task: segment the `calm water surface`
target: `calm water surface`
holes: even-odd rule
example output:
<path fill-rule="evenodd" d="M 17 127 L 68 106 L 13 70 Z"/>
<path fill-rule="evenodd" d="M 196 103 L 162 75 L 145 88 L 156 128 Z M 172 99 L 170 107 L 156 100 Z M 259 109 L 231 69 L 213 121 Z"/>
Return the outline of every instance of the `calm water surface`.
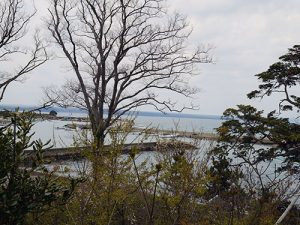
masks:
<path fill-rule="evenodd" d="M 185 131 L 206 132 L 215 132 L 214 129 L 220 126 L 223 120 L 211 119 L 201 119 L 181 118 L 159 117 L 141 116 L 135 117 L 135 126 L 144 128 L 149 127 L 162 129 L 175 130 Z M 44 142 L 51 140 L 51 144 L 55 147 L 65 147 L 73 145 L 75 138 L 81 135 L 82 130 L 67 130 L 63 129 L 64 125 L 73 123 L 71 121 L 49 120 L 44 121 L 37 121 L 33 127 L 33 132 L 35 133 L 33 137 L 35 139 L 40 139 Z M 136 135 L 132 134 L 128 136 L 128 142 L 137 141 L 140 139 L 135 140 Z M 147 141 L 154 141 L 157 137 L 151 137 L 151 135 Z M 80 114 L 79 116 L 84 116 L 84 114 Z M 62 114 L 61 116 L 67 116 Z M 83 121 L 81 124 L 85 124 Z M 78 115 L 72 114 L 74 116 Z"/>

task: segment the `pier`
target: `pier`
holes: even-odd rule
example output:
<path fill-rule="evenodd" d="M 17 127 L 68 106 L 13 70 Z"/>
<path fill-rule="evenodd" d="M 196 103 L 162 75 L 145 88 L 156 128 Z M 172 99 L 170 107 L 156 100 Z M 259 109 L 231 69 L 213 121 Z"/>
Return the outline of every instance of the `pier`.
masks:
<path fill-rule="evenodd" d="M 178 138 L 186 138 L 203 139 L 208 140 L 215 141 L 219 138 L 218 134 L 214 133 L 201 132 L 189 131 L 182 131 L 174 130 L 160 129 L 152 128 L 146 129 L 148 128 L 143 128 L 133 127 L 131 132 L 133 132 L 141 134 L 147 134 L 156 135 L 161 138 L 165 137 Z"/>
<path fill-rule="evenodd" d="M 141 152 L 148 152 L 159 151 L 162 149 L 168 150 L 180 147 L 186 149 L 194 149 L 197 147 L 187 142 L 175 141 L 167 141 L 163 142 L 156 142 L 136 143 L 126 144 L 122 145 L 121 154 L 129 154 L 132 149 L 137 149 Z M 43 159 L 47 161 L 54 161 L 75 160 L 85 158 L 86 153 L 92 152 L 92 147 L 67 147 L 65 148 L 58 148 L 48 149 L 43 152 Z M 31 150 L 24 150 L 29 162 L 30 158 L 34 157 L 34 152 Z M 102 150 L 104 151 L 108 150 L 113 147 L 109 145 L 105 145 Z"/>

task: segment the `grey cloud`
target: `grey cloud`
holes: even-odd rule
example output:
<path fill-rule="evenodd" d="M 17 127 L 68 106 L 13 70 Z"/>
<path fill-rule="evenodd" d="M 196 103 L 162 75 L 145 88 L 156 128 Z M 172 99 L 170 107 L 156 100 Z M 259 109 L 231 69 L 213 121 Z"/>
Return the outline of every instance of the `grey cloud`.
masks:
<path fill-rule="evenodd" d="M 190 42 L 195 45 L 202 43 L 210 44 L 214 46 L 213 55 L 215 59 L 215 65 L 204 65 L 200 66 L 201 70 L 200 76 L 194 78 L 192 83 L 202 90 L 197 96 L 195 102 L 201 105 L 200 111 L 195 113 L 212 114 L 220 114 L 228 107 L 232 107 L 237 104 L 244 103 L 252 103 L 270 110 L 276 107 L 276 98 L 264 102 L 247 100 L 246 93 L 256 88 L 258 83 L 254 75 L 267 69 L 269 65 L 276 61 L 280 55 L 284 54 L 288 48 L 295 44 L 299 44 L 300 28 L 299 0 L 253 0 L 249 1 L 243 0 L 171 0 L 167 2 L 171 11 L 176 10 L 186 15 L 193 27 L 193 32 Z M 29 93 L 28 96 L 22 96 L 22 102 L 26 101 L 31 104 L 36 103 L 38 93 L 42 93 L 39 86 L 63 83 L 64 77 L 67 73 L 62 69 L 63 63 L 58 62 L 50 64 L 42 70 L 34 72 L 26 84 L 16 85 L 10 89 L 9 95 L 8 99 L 9 103 L 20 103 L 20 98 L 14 94 L 14 90 L 18 88 L 18 92 Z M 37 8 L 44 8 L 41 14 L 46 15 L 46 0 L 37 2 Z"/>

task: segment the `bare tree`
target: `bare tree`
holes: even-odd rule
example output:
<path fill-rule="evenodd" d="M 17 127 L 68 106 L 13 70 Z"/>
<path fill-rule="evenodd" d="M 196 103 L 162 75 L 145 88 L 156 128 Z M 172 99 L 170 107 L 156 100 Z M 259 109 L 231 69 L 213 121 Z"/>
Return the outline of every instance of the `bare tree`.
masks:
<path fill-rule="evenodd" d="M 51 0 L 51 6 L 49 10 L 51 16 L 48 22 L 48 27 L 56 43 L 60 47 L 77 77 L 76 81 L 69 81 L 66 86 L 68 90 L 47 92 L 49 96 L 66 106 L 71 105 L 86 108 L 91 121 L 93 134 L 99 146 L 104 140 L 108 128 L 121 116 L 128 111 L 144 105 L 151 105 L 159 110 L 180 111 L 191 106 L 183 106 L 179 109 L 175 107 L 176 102 L 164 97 L 165 93 L 170 92 L 188 97 L 196 93 L 197 89 L 189 87 L 188 78 L 196 72 L 196 64 L 212 62 L 208 55 L 208 48 L 200 47 L 195 50 L 188 50 L 187 41 L 191 31 L 185 17 L 178 14 L 169 14 L 163 6 L 164 0 Z M 106 109 L 107 113 L 106 119 L 104 116 Z"/>
<path fill-rule="evenodd" d="M 26 13 L 25 5 L 24 4 L 24 0 L 2 0 L 0 3 L 0 64 L 2 68 L 10 68 L 10 71 L 0 71 L 0 101 L 2 100 L 5 92 L 9 84 L 20 79 L 23 75 L 27 74 L 33 70 L 47 61 L 48 57 L 44 46 L 41 41 L 39 37 L 38 32 L 35 33 L 34 38 L 34 47 L 30 50 L 26 50 L 19 47 L 18 45 L 24 38 L 28 31 L 27 27 L 30 21 L 35 14 L 36 11 L 30 14 Z M 24 59 L 24 64 L 15 66 L 16 62 L 12 67 L 12 63 L 14 59 Z"/>

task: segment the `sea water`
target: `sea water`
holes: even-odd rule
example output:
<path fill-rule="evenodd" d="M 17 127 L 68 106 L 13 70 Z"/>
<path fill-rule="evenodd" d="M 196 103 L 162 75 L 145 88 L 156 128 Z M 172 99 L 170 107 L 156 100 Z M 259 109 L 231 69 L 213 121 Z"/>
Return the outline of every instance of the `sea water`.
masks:
<path fill-rule="evenodd" d="M 216 128 L 222 124 L 222 119 L 215 119 L 174 117 L 143 116 L 134 117 L 135 126 L 141 128 L 155 128 L 160 129 L 181 131 L 198 132 L 214 133 Z M 54 148 L 69 147 L 74 144 L 74 140 L 80 136 L 83 131 L 78 129 L 65 129 L 65 125 L 74 123 L 69 120 L 44 120 L 42 121 L 36 121 L 34 125 L 32 130 L 34 133 L 33 139 L 40 139 L 44 142 L 50 141 Z M 127 137 L 129 143 L 136 138 L 136 134 L 131 134 Z M 77 115 L 73 113 L 72 116 L 80 117 L 87 116 L 84 114 L 79 114 Z M 60 112 L 59 116 L 64 116 L 68 117 L 71 116 Z M 151 138 L 147 141 L 154 141 L 155 136 Z M 76 124 L 85 124 L 85 122 L 76 122 Z M 125 116 L 123 119 L 129 118 Z M 134 119 L 131 116 L 130 119 Z"/>
<path fill-rule="evenodd" d="M 146 116 L 143 114 L 135 115 L 134 117 L 124 116 L 123 119 L 134 119 L 136 127 L 143 128 L 155 128 L 160 129 L 181 131 L 198 132 L 214 133 L 218 127 L 222 124 L 223 120 L 217 116 L 191 116 L 184 114 L 180 114 L 168 116 L 150 113 Z M 40 139 L 44 142 L 50 141 L 50 143 L 54 148 L 67 147 L 74 145 L 74 141 L 82 134 L 83 130 L 69 129 L 63 129 L 66 124 L 73 123 L 69 120 L 45 120 L 41 121 L 36 121 L 33 127 L 34 134 L 33 139 Z M 50 170 L 58 168 L 57 173 L 63 176 L 77 176 L 80 174 L 88 173 L 91 168 L 90 162 L 85 159 L 77 161 L 70 160 L 62 162 L 56 162 L 46 165 Z M 274 160 L 271 164 L 263 163 L 259 166 L 260 170 L 264 170 L 267 172 L 263 175 L 263 179 L 269 179 L 274 176 L 274 167 L 281 164 L 280 160 Z M 150 164 L 148 165 L 155 163 L 155 157 L 160 153 L 152 152 L 141 152 L 136 159 L 137 163 L 140 163 L 146 160 Z M 73 112 L 64 111 L 58 112 L 58 116 L 73 117 L 87 117 L 86 112 Z M 205 157 L 205 154 L 211 147 L 210 143 L 201 142 L 202 148 L 198 149 L 197 157 Z M 137 134 L 129 134 L 126 141 L 130 142 L 134 141 L 140 140 L 136 138 Z M 294 178 L 295 180 L 290 188 L 291 192 L 297 187 L 298 181 L 299 178 Z M 153 141 L 157 140 L 157 137 L 153 136 L 147 141 Z M 78 123 L 84 124 L 84 122 L 75 122 Z M 296 204 L 300 204 L 299 200 Z M 66 173 L 66 168 L 68 172 Z"/>

